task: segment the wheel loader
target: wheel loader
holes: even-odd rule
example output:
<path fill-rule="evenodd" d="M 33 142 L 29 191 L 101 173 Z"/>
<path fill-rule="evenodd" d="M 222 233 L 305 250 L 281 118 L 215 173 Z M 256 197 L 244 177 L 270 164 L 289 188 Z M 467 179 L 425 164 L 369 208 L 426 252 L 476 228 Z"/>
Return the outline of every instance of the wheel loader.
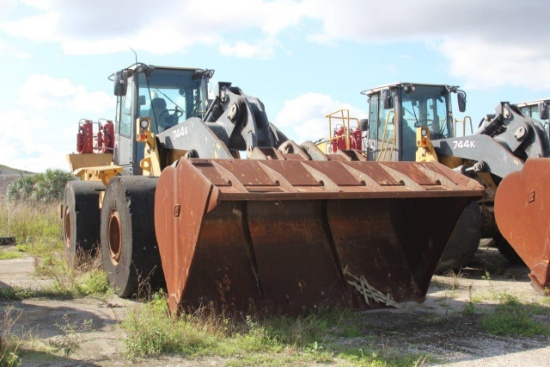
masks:
<path fill-rule="evenodd" d="M 411 83 L 394 83 L 362 92 L 369 97 L 369 123 L 363 122 L 354 129 L 349 127 L 349 122 L 341 125 L 347 133 L 339 133 L 337 128 L 330 132 L 331 149 L 336 152 L 348 137 L 360 136 L 356 132 L 363 130 L 360 145 L 364 155 L 374 161 L 438 161 L 458 172 L 475 179 L 484 186 L 484 198 L 478 202 L 480 210 L 473 205 L 464 212 L 443 254 L 438 268 L 459 267 L 468 263 L 477 249 L 480 238 L 493 238 L 501 253 L 513 262 L 518 262 L 529 249 L 520 249 L 520 245 L 502 230 L 495 219 L 495 196 L 501 180 L 514 172 L 519 172 L 527 161 L 549 156 L 550 152 L 548 134 L 541 122 L 521 113 L 520 108 L 526 112 L 535 112 L 543 120 L 548 118 L 548 103 L 541 102 L 516 105 L 505 102 L 500 103 L 493 114 L 485 116 L 475 131 L 469 116 L 461 120 L 453 119 L 451 97 L 456 92 L 460 113 L 466 110 L 466 94 L 455 86 Z M 529 261 L 548 266 L 549 252 L 547 225 L 538 226 L 526 219 L 515 219 L 517 211 L 509 209 L 508 215 L 520 226 L 527 228 L 539 238 L 546 239 L 546 250 L 538 252 L 540 246 L 532 247 L 531 254 L 537 259 Z M 541 170 L 540 178 L 529 177 L 523 182 L 535 182 L 541 179 L 548 181 L 546 170 Z M 542 219 L 549 217 L 542 204 L 540 208 Z M 537 167 L 548 165 L 550 161 L 546 157 Z M 530 168 L 523 175 L 535 174 Z M 501 218 L 505 215 L 501 210 Z"/>
<path fill-rule="evenodd" d="M 483 222 L 482 230 L 486 237 L 492 237 L 499 251 L 512 263 L 521 263 L 524 250 L 520 249 L 514 241 L 510 242 L 501 230 L 501 226 L 495 216 L 495 197 L 500 188 L 501 181 L 512 173 L 520 171 L 529 160 L 543 158 L 550 165 L 550 141 L 544 127 L 540 121 L 523 115 L 516 105 L 504 101 L 495 107 L 495 113 L 484 117 L 479 124 L 478 129 L 473 135 L 444 139 L 435 139 L 430 142 L 428 130 L 424 132 L 427 148 L 421 147 L 416 160 L 421 161 L 428 161 L 435 159 L 476 179 L 485 187 L 485 197 L 481 203 Z M 538 227 L 531 222 L 521 218 L 516 220 L 529 228 L 532 233 L 545 231 L 544 227 Z M 548 255 L 539 252 L 538 258 L 548 261 Z M 515 218 L 518 212 L 510 210 L 507 215 Z M 524 182 L 535 181 L 533 176 Z M 525 175 L 533 171 L 526 170 Z M 543 175 L 545 171 L 541 170 L 539 174 Z M 511 196 L 506 200 L 514 200 Z M 543 210 L 540 215 L 545 215 Z"/>
<path fill-rule="evenodd" d="M 457 93 L 460 110 L 466 110 L 466 94 L 456 86 L 433 84 L 407 83 L 392 83 L 361 92 L 368 97 L 369 109 L 368 119 L 361 120 L 349 116 L 349 112 L 345 110 L 336 111 L 326 116 L 329 123 L 329 137 L 316 143 L 322 151 L 334 153 L 346 149 L 358 149 L 369 161 L 388 162 L 415 161 L 417 148 L 417 129 L 422 126 L 429 126 L 432 137 L 445 138 L 456 136 L 456 130 L 465 135 L 471 122 L 469 118 L 459 121 L 453 118 L 452 109 L 452 96 Z M 477 250 L 482 234 L 481 223 L 482 219 L 479 207 L 476 203 L 471 203 L 463 212 L 453 231 L 437 266 L 437 272 L 443 272 L 451 269 L 455 270 L 469 263 Z"/>
<path fill-rule="evenodd" d="M 230 83 L 219 83 L 208 93 L 213 70 L 154 66 L 138 63 L 112 74 L 117 104 L 115 120 L 81 120 L 77 140 L 77 153 L 68 156 L 71 168 L 80 180 L 67 183 L 63 204 L 65 245 L 69 263 L 77 266 L 81 254 L 99 253 L 110 283 L 121 297 L 131 297 L 138 292 L 142 283 L 166 287 L 170 311 L 175 313 L 207 305 L 236 311 L 263 310 L 270 312 L 298 313 L 321 307 L 347 307 L 363 309 L 397 306 L 402 302 L 423 300 L 441 253 L 464 208 L 481 197 L 483 190 L 479 184 L 436 162 L 369 162 L 351 149 L 323 155 L 312 143 L 296 144 L 268 120 L 263 103 Z"/>

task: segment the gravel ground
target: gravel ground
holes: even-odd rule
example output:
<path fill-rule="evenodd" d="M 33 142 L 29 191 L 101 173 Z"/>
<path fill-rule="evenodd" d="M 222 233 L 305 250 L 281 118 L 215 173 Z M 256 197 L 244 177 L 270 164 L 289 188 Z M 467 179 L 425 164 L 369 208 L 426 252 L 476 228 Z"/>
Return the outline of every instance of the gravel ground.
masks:
<path fill-rule="evenodd" d="M 390 348 L 408 352 L 429 353 L 435 358 L 427 365 L 434 366 L 548 366 L 550 358 L 550 336 L 520 337 L 494 336 L 484 332 L 480 325 L 482 310 L 489 310 L 499 303 L 493 295 L 505 292 L 527 302 L 539 302 L 542 297 L 531 288 L 527 275 L 528 268 L 507 266 L 500 274 L 487 277 L 483 269 L 474 267 L 466 269 L 460 277 L 434 276 L 426 301 L 422 304 L 412 303 L 403 304 L 400 309 L 387 309 L 364 312 L 366 327 L 358 343 L 376 343 L 379 348 Z M 61 336 L 60 324 L 64 317 L 79 325 L 90 319 L 89 330 L 80 330 L 81 348 L 69 358 L 39 353 L 24 361 L 22 366 L 54 366 L 59 367 L 84 366 L 223 366 L 228 361 L 218 358 L 187 360 L 175 357 L 166 357 L 130 362 L 124 356 L 124 333 L 117 325 L 126 315 L 135 302 L 114 297 L 107 300 L 89 298 L 72 300 L 32 299 L 16 302 L 0 301 L 0 311 L 10 310 L 15 319 L 11 332 L 32 338 L 38 343 L 50 341 Z M 37 279 L 32 275 L 35 261 L 31 258 L 0 261 L 0 287 L 18 286 L 36 288 L 48 284 L 49 279 Z M 501 256 L 490 248 L 481 248 L 477 258 L 492 261 Z M 549 312 L 537 315 L 537 321 L 550 325 L 550 305 L 546 303 Z M 472 314 L 463 313 L 473 299 L 481 300 L 474 304 L 476 312 Z"/>

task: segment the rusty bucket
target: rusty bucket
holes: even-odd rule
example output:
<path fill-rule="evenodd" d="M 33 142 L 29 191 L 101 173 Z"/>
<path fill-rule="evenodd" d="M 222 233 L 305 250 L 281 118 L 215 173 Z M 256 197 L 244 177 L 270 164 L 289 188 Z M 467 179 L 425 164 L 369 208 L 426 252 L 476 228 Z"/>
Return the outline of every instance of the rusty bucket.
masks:
<path fill-rule="evenodd" d="M 538 290 L 547 293 L 550 286 L 550 274 L 549 270 L 550 262 L 550 158 L 530 158 L 526 162 L 522 170 L 508 175 L 502 180 L 496 192 L 494 208 L 496 221 L 500 232 L 528 267 L 531 271 L 529 275 L 533 285 Z"/>
<path fill-rule="evenodd" d="M 437 163 L 275 160 L 239 160 L 183 159 L 177 165 L 165 168 L 159 179 L 155 195 L 155 228 L 172 312 L 209 304 L 241 311 L 253 308 L 288 313 L 297 313 L 323 306 L 366 308 L 393 306 L 406 301 L 423 301 L 435 268 L 447 241 L 464 208 L 482 195 L 483 189 L 479 184 Z"/>

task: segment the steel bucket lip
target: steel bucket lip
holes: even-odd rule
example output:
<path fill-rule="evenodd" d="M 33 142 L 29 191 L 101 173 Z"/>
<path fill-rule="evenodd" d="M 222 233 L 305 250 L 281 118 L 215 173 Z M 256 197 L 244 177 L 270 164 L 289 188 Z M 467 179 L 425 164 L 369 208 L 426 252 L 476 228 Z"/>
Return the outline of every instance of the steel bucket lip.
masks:
<path fill-rule="evenodd" d="M 465 177 L 436 162 L 425 163 L 403 162 L 351 162 L 329 161 L 305 161 L 198 159 L 180 159 L 180 164 L 188 165 L 199 171 L 216 189 L 219 200 L 270 200 L 331 199 L 335 200 L 348 199 L 399 197 L 403 198 L 426 197 L 463 197 L 482 198 L 484 188 L 474 180 Z M 333 168 L 335 172 L 331 172 L 329 168 Z M 368 175 L 375 176 L 374 180 Z"/>

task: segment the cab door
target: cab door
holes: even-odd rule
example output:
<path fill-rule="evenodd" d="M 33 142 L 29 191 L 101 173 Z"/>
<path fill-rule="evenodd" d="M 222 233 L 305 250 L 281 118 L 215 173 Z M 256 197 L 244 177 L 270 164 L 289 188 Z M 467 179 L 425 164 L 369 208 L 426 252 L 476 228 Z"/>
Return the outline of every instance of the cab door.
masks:
<path fill-rule="evenodd" d="M 115 164 L 122 166 L 126 174 L 134 175 L 138 175 L 142 173 L 141 167 L 139 165 L 140 161 L 143 157 L 143 144 L 141 144 L 141 153 L 139 150 L 138 144 L 135 139 L 135 121 L 138 114 L 138 110 L 136 94 L 137 89 L 133 78 L 128 78 L 128 87 L 125 94 L 117 97 L 117 112 L 115 120 L 115 139 L 114 160 Z"/>
<path fill-rule="evenodd" d="M 398 155 L 399 151 L 396 142 L 396 130 L 395 126 L 396 114 L 393 101 L 394 97 L 392 92 L 387 88 L 378 93 L 370 96 L 369 103 L 368 159 L 379 161 L 394 161 L 399 159 Z"/>

